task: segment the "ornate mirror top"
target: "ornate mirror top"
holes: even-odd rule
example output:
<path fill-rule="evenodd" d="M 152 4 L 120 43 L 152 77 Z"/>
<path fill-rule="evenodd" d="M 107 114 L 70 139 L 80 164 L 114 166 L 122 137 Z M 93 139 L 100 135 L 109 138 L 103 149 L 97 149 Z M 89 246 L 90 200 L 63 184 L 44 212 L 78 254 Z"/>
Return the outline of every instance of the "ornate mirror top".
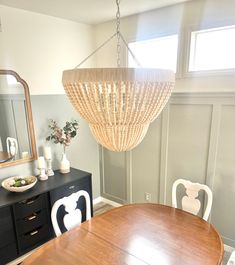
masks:
<path fill-rule="evenodd" d="M 32 114 L 29 90 L 27 83 L 15 72 L 11 70 L 0 70 L 0 144 L 0 168 L 3 167 L 20 164 L 26 162 L 36 159 L 36 148 Z"/>

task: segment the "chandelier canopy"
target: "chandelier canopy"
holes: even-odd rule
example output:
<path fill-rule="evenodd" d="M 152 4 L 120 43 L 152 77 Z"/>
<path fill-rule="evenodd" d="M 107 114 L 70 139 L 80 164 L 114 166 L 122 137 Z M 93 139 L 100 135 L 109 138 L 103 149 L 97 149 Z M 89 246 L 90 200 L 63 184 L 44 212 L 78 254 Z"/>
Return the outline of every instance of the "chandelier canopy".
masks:
<path fill-rule="evenodd" d="M 144 137 L 148 129 L 149 125 L 161 112 L 170 97 L 175 81 L 175 76 L 173 72 L 169 70 L 165 70 L 145 68 L 124 68 L 120 67 L 120 39 L 122 39 L 128 50 L 139 65 L 133 53 L 129 48 L 120 31 L 120 15 L 119 6 L 120 0 L 116 0 L 117 6 L 117 31 L 90 55 L 86 58 L 74 69 L 64 71 L 62 80 L 64 88 L 72 104 L 79 113 L 89 124 L 91 131 L 97 142 L 112 151 L 127 151 L 132 149 L 138 145 Z M 117 68 L 77 68 L 107 43 L 117 35 Z"/>

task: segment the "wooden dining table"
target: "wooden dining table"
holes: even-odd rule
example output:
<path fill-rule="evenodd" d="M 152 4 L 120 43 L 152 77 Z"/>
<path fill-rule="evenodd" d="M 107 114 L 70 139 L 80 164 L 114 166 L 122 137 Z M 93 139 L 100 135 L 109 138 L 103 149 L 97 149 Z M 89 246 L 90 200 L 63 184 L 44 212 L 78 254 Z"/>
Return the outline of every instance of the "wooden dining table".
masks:
<path fill-rule="evenodd" d="M 9 153 L 4 151 L 0 151 L 0 163 L 6 162 L 10 160 L 11 158 L 12 160 L 12 157 Z"/>
<path fill-rule="evenodd" d="M 90 220 L 83 223 L 79 226 L 46 243 L 25 260 L 21 265 L 56 265 L 60 264 L 69 265 L 144 265 L 148 264 L 155 265 L 220 265 L 223 257 L 223 243 L 219 234 L 212 225 L 201 218 L 193 215 L 182 210 L 158 204 L 149 204 L 134 204 L 122 206 L 111 210 L 103 214 L 96 216 Z"/>

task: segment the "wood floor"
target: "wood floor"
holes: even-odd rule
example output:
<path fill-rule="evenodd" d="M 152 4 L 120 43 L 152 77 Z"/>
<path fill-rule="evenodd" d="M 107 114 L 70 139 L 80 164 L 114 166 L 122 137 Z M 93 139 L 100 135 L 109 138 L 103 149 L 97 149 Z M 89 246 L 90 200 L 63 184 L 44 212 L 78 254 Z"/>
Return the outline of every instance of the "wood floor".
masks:
<path fill-rule="evenodd" d="M 113 206 L 103 202 L 98 202 L 100 203 L 95 204 L 93 208 L 93 212 L 94 216 L 98 215 L 107 211 L 115 207 Z"/>
<path fill-rule="evenodd" d="M 93 211 L 94 215 L 98 215 L 107 211 L 115 207 L 113 206 L 112 206 L 106 203 L 102 202 L 95 204 L 94 206 L 94 210 L 93 208 L 94 212 Z M 225 251 L 224 253 L 224 257 L 223 261 L 221 265 L 227 265 L 227 263 L 231 254 L 231 251 Z"/>
<path fill-rule="evenodd" d="M 227 264 L 232 252 L 235 251 L 235 249 L 231 247 L 225 246 L 224 256 L 223 261 L 221 265 L 227 265 Z"/>

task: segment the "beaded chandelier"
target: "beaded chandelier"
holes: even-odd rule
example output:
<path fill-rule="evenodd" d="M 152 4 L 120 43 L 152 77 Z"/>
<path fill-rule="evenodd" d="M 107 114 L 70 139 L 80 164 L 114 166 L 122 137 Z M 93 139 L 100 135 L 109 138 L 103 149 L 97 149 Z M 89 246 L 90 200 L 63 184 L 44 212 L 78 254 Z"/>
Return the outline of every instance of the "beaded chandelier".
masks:
<path fill-rule="evenodd" d="M 124 68 L 120 67 L 120 38 L 123 40 L 132 56 L 137 61 L 133 53 L 131 52 L 120 31 L 120 15 L 119 6 L 120 0 L 116 0 L 117 8 L 117 32 L 112 36 L 79 64 L 75 69 L 63 71 L 63 86 L 72 104 L 79 113 L 89 124 L 92 133 L 98 143 L 112 151 L 127 151 L 132 149 L 138 145 L 144 137 L 148 129 L 149 125 L 161 112 L 170 97 L 175 81 L 175 76 L 173 72 L 169 70 L 165 70 L 145 68 Z M 115 36 L 117 36 L 117 68 L 77 68 Z"/>

